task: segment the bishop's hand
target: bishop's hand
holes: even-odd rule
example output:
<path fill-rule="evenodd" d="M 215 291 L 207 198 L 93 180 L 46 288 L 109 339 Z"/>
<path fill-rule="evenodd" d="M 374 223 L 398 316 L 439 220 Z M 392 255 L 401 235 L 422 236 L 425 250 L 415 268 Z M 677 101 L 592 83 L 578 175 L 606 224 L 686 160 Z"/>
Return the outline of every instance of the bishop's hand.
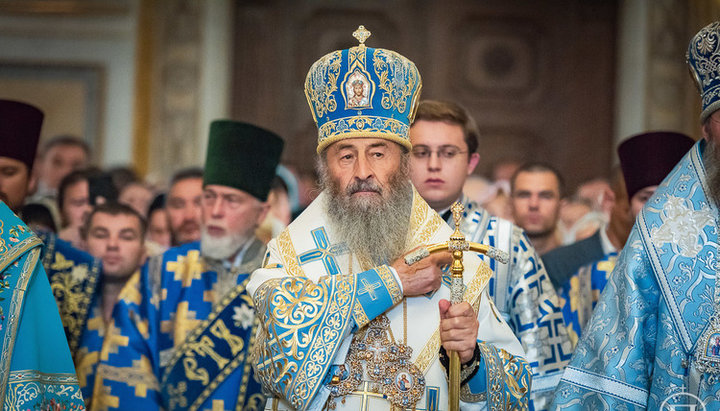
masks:
<path fill-rule="evenodd" d="M 403 292 L 404 296 L 409 297 L 422 295 L 439 289 L 442 283 L 442 267 L 452 262 L 452 255 L 448 252 L 434 253 L 411 265 L 406 264 L 404 257 L 399 258 L 391 265 L 397 272 L 402 284 Z"/>
<path fill-rule="evenodd" d="M 446 351 L 454 351 L 458 352 L 460 358 L 460 362 L 464 364 L 472 359 L 477 341 L 478 329 L 479 324 L 476 313 L 472 307 L 468 302 L 464 302 L 457 304 L 452 304 L 447 300 L 443 299 L 439 301 L 440 320 L 440 334 L 442 345 Z"/>

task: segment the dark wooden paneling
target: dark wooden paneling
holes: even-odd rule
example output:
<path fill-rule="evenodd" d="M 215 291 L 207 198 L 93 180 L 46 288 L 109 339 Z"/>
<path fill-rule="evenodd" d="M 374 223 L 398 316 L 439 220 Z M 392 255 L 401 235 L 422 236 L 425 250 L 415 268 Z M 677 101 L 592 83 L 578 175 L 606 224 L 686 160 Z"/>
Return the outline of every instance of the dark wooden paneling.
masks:
<path fill-rule="evenodd" d="M 614 1 L 561 0 L 531 1 L 494 1 L 449 0 L 441 2 L 421 1 L 366 1 L 359 5 L 336 1 L 237 1 L 236 7 L 232 114 L 238 119 L 254 122 L 280 133 L 288 141 L 283 160 L 301 169 L 312 169 L 316 132 L 303 92 L 304 78 L 311 64 L 325 53 L 357 44 L 350 33 L 363 23 L 373 34 L 366 44 L 398 51 L 416 63 L 423 78 L 423 98 L 450 99 L 465 105 L 476 118 L 482 133 L 480 172 L 487 172 L 494 162 L 511 158 L 546 161 L 558 166 L 572 186 L 587 178 L 607 174 L 612 160 L 613 101 L 615 56 L 616 6 Z"/>

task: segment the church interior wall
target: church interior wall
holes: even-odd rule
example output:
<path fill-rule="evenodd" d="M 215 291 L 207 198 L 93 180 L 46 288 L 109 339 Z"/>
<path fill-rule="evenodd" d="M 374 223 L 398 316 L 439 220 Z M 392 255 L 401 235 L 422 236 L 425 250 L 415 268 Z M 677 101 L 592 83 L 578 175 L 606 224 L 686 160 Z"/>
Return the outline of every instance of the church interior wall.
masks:
<path fill-rule="evenodd" d="M 720 12 L 717 1 L 629 0 L 586 2 L 578 0 L 477 2 L 467 0 L 382 2 L 370 1 L 359 4 L 331 1 L 218 1 L 156 0 L 33 1 L 0 0 L 0 97 L 32 100 L 49 114 L 42 138 L 65 132 L 81 133 L 96 150 L 93 160 L 100 165 L 132 164 L 143 174 L 159 182 L 180 166 L 203 164 L 208 123 L 213 119 L 227 117 L 253 122 L 282 134 L 289 143 L 285 161 L 299 168 L 311 168 L 315 131 L 301 88 L 310 63 L 324 53 L 351 45 L 350 34 L 359 22 L 374 32 L 369 45 L 399 50 L 417 63 L 424 77 L 424 98 L 453 98 L 466 105 L 477 118 L 487 143 L 479 173 L 511 154 L 532 155 L 559 165 L 563 173 L 571 175 L 571 185 L 593 174 L 605 174 L 615 161 L 614 148 L 626 136 L 650 129 L 666 128 L 699 136 L 697 94 L 687 74 L 683 57 L 689 36 Z M 75 9 L 58 10 L 57 4 L 76 5 Z M 589 149 L 596 154 L 589 159 L 581 155 Z M 582 129 L 596 130 L 587 136 Z"/>

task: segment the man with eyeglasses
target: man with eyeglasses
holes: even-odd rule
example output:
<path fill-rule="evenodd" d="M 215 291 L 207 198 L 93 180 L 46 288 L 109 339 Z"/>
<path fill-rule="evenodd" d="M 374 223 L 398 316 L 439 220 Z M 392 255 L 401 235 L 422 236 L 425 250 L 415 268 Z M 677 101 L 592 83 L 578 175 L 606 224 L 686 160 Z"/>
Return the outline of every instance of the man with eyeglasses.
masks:
<path fill-rule="evenodd" d="M 507 221 L 493 216 L 463 195 L 462 190 L 465 180 L 473 171 L 479 162 L 477 125 L 465 109 L 456 103 L 426 100 L 420 102 L 415 120 L 409 132 L 413 148 L 411 154 L 411 179 L 420 194 L 449 224 L 454 225 L 448 208 L 457 200 L 465 205 L 465 215 L 460 228 L 469 240 L 498 247 L 511 255 L 509 264 L 501 264 L 481 255 L 494 271 L 494 277 L 488 288 L 495 304 L 522 344 L 533 372 L 530 409 L 545 409 L 549 406 L 553 392 L 572 353 L 572 348 L 564 324 L 557 297 L 539 257 L 522 229 Z"/>
<path fill-rule="evenodd" d="M 216 121 L 211 124 L 206 165 L 203 179 L 201 239 L 169 250 L 147 262 L 139 274 L 132 277 L 121 293 L 100 357 L 91 409 L 129 410 L 188 409 L 261 409 L 265 400 L 251 370 L 250 353 L 256 331 L 256 323 L 251 300 L 245 289 L 251 272 L 260 267 L 265 251 L 265 245 L 255 238 L 254 232 L 269 210 L 267 198 L 283 146 L 283 139 L 268 131 L 248 124 L 229 121 Z"/>

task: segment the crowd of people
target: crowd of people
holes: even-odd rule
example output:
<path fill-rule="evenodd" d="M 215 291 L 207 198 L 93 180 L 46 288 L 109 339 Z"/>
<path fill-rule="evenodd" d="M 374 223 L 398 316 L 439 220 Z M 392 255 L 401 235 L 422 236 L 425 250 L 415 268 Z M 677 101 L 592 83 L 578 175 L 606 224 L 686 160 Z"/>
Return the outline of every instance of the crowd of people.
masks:
<path fill-rule="evenodd" d="M 0 100 L 0 404 L 9 409 L 359 409 L 446 409 L 454 400 L 469 410 L 486 403 L 489 409 L 657 409 L 666 404 L 708 405 L 720 399 L 720 281 L 718 237 L 720 88 L 720 23 L 712 23 L 692 38 L 687 59 L 702 94 L 703 137 L 698 141 L 678 132 L 654 131 L 627 137 L 617 148 L 619 167 L 568 192 L 562 173 L 543 161 L 499 163 L 490 181 L 474 173 L 483 153 L 482 138 L 470 113 L 454 101 L 421 100 L 421 76 L 414 64 L 396 52 L 364 45 L 370 33 L 361 26 L 354 34 L 359 45 L 323 56 L 310 68 L 304 88 L 318 131 L 317 187 L 303 186 L 304 179 L 280 163 L 284 142 L 277 134 L 247 123 L 219 119 L 210 124 L 205 166 L 178 170 L 167 183 L 142 181 L 130 168 L 101 169 L 91 165 L 91 148 L 80 138 L 62 134 L 37 147 L 44 115 L 35 107 L 18 101 Z M 462 285 L 450 275 L 451 253 L 419 253 L 431 244 L 447 242 L 456 225 L 468 241 L 491 246 L 494 253 L 465 253 Z M 458 392 L 450 381 L 450 352 L 457 352 L 461 365 Z"/>

